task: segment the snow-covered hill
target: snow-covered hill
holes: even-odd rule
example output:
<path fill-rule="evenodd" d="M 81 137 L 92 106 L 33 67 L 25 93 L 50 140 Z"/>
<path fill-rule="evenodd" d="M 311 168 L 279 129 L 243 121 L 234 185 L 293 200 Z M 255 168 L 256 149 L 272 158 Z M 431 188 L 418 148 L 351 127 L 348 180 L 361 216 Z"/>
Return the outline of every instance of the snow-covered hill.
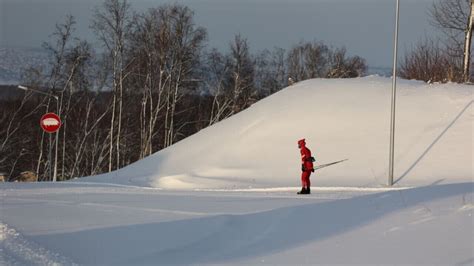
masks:
<path fill-rule="evenodd" d="M 313 186 L 376 187 L 386 186 L 388 168 L 391 79 L 374 76 L 355 79 L 318 79 L 301 82 L 287 88 L 255 104 L 243 112 L 204 130 L 170 147 L 120 170 L 108 174 L 80 179 L 80 181 L 109 183 L 153 187 L 167 189 L 191 189 L 268 188 L 298 186 L 300 173 L 299 154 L 296 143 L 298 139 L 305 138 L 318 163 L 325 163 L 348 158 L 346 162 L 322 169 L 312 176 Z M 473 98 L 474 86 L 453 84 L 427 84 L 422 82 L 402 80 L 398 81 L 396 124 L 395 176 L 396 186 L 412 186 L 469 181 L 473 178 Z"/>

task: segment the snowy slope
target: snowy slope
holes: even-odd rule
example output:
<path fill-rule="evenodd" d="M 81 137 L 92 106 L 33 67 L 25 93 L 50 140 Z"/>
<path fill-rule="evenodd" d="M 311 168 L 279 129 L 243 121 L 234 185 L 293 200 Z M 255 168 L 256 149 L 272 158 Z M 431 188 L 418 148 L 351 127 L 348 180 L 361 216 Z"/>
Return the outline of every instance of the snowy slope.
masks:
<path fill-rule="evenodd" d="M 293 192 L 214 192 L 174 191 L 77 183 L 61 183 L 13 184 L 0 184 L 2 190 L 0 210 L 0 265 L 69 265 L 75 263 L 82 265 L 207 265 L 211 264 L 268 265 L 336 264 L 351 265 L 385 264 L 436 265 L 473 265 L 473 241 L 474 183 L 458 183 L 376 193 L 353 191 L 325 191 L 321 189 L 308 196 L 298 196 Z"/>
<path fill-rule="evenodd" d="M 296 141 L 301 138 L 305 138 L 318 163 L 325 163 L 348 158 L 346 162 L 320 170 L 312 178 L 314 186 L 339 186 L 378 187 L 386 185 L 387 181 L 391 79 L 373 76 L 357 79 L 308 80 L 289 87 L 255 104 L 248 109 L 147 158 L 115 172 L 94 177 L 85 178 L 80 181 L 111 183 L 171 189 L 210 189 L 287 187 L 298 185 L 300 172 L 299 157 Z M 473 179 L 473 98 L 473 86 L 452 84 L 438 85 L 429 85 L 422 82 L 401 80 L 398 83 L 396 133 L 395 176 L 396 186 L 412 186 L 469 181 Z"/>

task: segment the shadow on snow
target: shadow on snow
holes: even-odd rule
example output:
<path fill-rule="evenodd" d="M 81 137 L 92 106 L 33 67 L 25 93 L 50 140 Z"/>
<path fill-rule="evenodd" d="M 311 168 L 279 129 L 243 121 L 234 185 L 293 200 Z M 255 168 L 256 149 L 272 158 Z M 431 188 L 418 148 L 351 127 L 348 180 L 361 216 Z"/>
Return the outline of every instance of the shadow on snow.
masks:
<path fill-rule="evenodd" d="M 141 224 L 51 235 L 36 236 L 32 239 L 41 243 L 47 243 L 50 248 L 82 264 L 169 264 L 214 263 L 263 255 L 297 247 L 309 242 L 316 241 L 347 232 L 394 212 L 426 202 L 473 192 L 474 183 L 461 183 L 417 188 L 401 191 L 393 191 L 362 196 L 348 199 L 286 207 L 258 213 L 239 215 L 224 215 L 150 224 Z M 80 246 L 82 250 L 75 250 L 64 243 L 73 243 L 75 247 Z"/>

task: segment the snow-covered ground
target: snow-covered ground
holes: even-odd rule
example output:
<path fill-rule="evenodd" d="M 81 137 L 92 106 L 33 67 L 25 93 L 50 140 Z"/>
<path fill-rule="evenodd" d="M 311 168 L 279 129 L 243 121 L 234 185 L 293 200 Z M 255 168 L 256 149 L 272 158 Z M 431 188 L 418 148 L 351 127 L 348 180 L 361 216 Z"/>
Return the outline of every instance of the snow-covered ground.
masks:
<path fill-rule="evenodd" d="M 451 85 L 429 85 L 413 81 L 400 81 L 397 102 L 397 125 L 395 178 L 397 182 L 393 188 L 386 187 L 389 131 L 390 93 L 390 79 L 375 77 L 345 80 L 310 80 L 292 86 L 256 104 L 244 112 L 200 132 L 162 151 L 111 174 L 79 179 L 73 182 L 24 184 L 16 183 L 0 183 L 0 265 L 84 265 L 257 264 L 279 265 L 322 264 L 409 264 L 474 265 L 474 193 L 472 153 L 473 149 L 473 86 Z M 303 136 L 320 164 L 348 158 L 345 162 L 316 171 L 311 195 L 296 195 L 299 183 L 299 153 L 295 142 Z"/>
<path fill-rule="evenodd" d="M 175 191 L 103 185 L 65 183 L 28 185 L 16 184 L 3 185 L 2 194 L 0 237 L 0 265 L 55 264 L 135 265 L 206 264 L 243 264 L 247 265 L 266 264 L 273 265 L 330 264 L 383 264 L 470 265 L 474 264 L 473 231 L 473 183 L 446 184 L 402 190 L 379 192 L 320 190 L 307 197 L 298 196 L 293 192 L 233 192 Z"/>

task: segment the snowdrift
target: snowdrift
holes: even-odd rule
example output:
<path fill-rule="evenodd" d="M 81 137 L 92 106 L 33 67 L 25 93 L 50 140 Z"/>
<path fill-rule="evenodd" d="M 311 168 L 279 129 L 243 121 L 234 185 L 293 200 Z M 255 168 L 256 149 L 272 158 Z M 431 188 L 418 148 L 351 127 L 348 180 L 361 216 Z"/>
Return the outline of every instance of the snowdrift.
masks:
<path fill-rule="evenodd" d="M 300 172 L 299 152 L 296 141 L 304 137 L 318 164 L 322 164 L 348 158 L 346 162 L 322 169 L 312 175 L 313 186 L 333 186 L 380 187 L 386 185 L 388 168 L 391 91 L 391 79 L 374 76 L 354 79 L 316 79 L 297 83 L 259 102 L 242 112 L 181 141 L 170 147 L 117 171 L 107 174 L 78 179 L 78 181 L 109 183 L 170 189 L 235 189 L 299 186 Z M 428 84 L 417 81 L 399 80 L 397 94 L 395 165 L 395 180 L 397 186 L 412 186 L 473 181 L 473 166 L 473 86 L 453 84 Z"/>

